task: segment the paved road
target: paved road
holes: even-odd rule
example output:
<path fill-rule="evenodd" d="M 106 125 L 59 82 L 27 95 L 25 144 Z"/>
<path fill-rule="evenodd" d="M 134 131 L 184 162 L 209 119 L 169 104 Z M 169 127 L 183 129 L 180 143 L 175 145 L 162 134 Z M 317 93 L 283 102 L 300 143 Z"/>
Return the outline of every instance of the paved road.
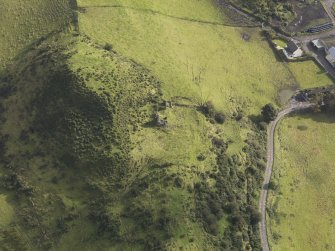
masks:
<path fill-rule="evenodd" d="M 276 127 L 282 118 L 291 113 L 295 111 L 306 109 L 312 106 L 312 104 L 305 102 L 304 103 L 300 102 L 291 102 L 286 109 L 283 110 L 278 114 L 276 119 L 272 122 L 270 124 L 268 128 L 267 149 L 267 163 L 264 178 L 264 180 L 259 203 L 259 208 L 261 215 L 260 230 L 261 240 L 263 251 L 270 251 L 268 241 L 266 222 L 266 208 L 268 192 L 268 184 L 269 184 L 272 172 L 274 157 L 274 136 Z"/>

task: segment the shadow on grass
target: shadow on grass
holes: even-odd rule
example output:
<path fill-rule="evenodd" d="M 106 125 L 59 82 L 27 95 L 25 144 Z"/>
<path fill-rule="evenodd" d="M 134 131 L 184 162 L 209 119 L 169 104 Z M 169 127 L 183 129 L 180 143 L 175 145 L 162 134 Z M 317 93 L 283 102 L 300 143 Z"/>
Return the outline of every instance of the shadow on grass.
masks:
<path fill-rule="evenodd" d="M 335 111 L 333 112 L 324 112 L 326 111 L 318 112 L 314 112 L 310 110 L 306 111 L 304 111 L 293 113 L 289 116 L 292 117 L 294 117 L 292 116 L 302 119 L 312 119 L 312 120 L 317 122 L 331 124 L 335 123 Z"/>
<path fill-rule="evenodd" d="M 258 124 L 263 121 L 263 119 L 262 115 L 257 115 L 251 114 L 253 115 L 249 115 L 248 117 L 253 123 Z"/>

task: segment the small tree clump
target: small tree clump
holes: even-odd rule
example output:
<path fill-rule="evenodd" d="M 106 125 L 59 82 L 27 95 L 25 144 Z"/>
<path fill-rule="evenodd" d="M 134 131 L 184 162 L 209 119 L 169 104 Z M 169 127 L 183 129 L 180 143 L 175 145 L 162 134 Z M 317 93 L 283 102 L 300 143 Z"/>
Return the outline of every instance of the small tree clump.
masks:
<path fill-rule="evenodd" d="M 277 116 L 278 112 L 276 108 L 275 108 L 273 104 L 269 103 L 270 104 L 266 104 L 262 109 L 262 115 L 265 122 L 269 123 L 269 122 L 274 120 Z"/>
<path fill-rule="evenodd" d="M 256 209 L 252 207 L 253 208 L 248 209 L 250 210 L 250 223 L 253 225 L 257 225 L 261 220 L 261 216 L 260 212 Z"/>
<path fill-rule="evenodd" d="M 217 123 L 222 124 L 225 122 L 225 116 L 222 112 L 218 112 L 216 113 L 214 118 Z"/>
<path fill-rule="evenodd" d="M 212 102 L 210 101 L 208 101 L 200 107 L 200 111 L 211 121 L 214 123 L 217 122 L 215 123 L 223 124 L 225 121 L 225 116 L 223 112 L 220 112 L 216 111 L 214 106 Z"/>

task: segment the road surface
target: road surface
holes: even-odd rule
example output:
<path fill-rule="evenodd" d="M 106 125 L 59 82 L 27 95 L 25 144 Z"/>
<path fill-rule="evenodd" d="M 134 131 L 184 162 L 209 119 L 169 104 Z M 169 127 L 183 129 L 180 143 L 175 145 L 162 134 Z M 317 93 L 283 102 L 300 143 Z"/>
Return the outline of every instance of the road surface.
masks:
<path fill-rule="evenodd" d="M 259 204 L 259 208 L 261 215 L 260 230 L 261 240 L 263 251 L 270 251 L 268 241 L 266 221 L 266 208 L 268 192 L 268 184 L 269 184 L 272 172 L 274 157 L 274 136 L 276 127 L 282 118 L 291 113 L 297 111 L 307 109 L 313 105 L 305 101 L 304 103 L 300 102 L 296 102 L 292 101 L 287 108 L 281 111 L 273 122 L 271 122 L 268 128 L 267 149 L 267 162 L 261 194 Z"/>

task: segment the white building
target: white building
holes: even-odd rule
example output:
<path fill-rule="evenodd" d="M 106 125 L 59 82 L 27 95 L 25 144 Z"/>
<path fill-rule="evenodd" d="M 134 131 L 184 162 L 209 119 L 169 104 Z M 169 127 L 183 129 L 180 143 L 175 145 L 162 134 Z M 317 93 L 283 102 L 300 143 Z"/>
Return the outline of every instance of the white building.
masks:
<path fill-rule="evenodd" d="M 303 55 L 303 51 L 295 42 L 291 41 L 287 44 L 287 45 L 284 50 L 284 53 L 288 59 L 294 59 L 302 56 Z"/>
<path fill-rule="evenodd" d="M 318 50 L 325 50 L 327 48 L 324 42 L 320 39 L 316 39 L 311 42 L 314 47 Z"/>
<path fill-rule="evenodd" d="M 331 47 L 328 51 L 327 53 L 326 60 L 333 66 L 331 67 L 335 67 L 335 47 Z"/>

